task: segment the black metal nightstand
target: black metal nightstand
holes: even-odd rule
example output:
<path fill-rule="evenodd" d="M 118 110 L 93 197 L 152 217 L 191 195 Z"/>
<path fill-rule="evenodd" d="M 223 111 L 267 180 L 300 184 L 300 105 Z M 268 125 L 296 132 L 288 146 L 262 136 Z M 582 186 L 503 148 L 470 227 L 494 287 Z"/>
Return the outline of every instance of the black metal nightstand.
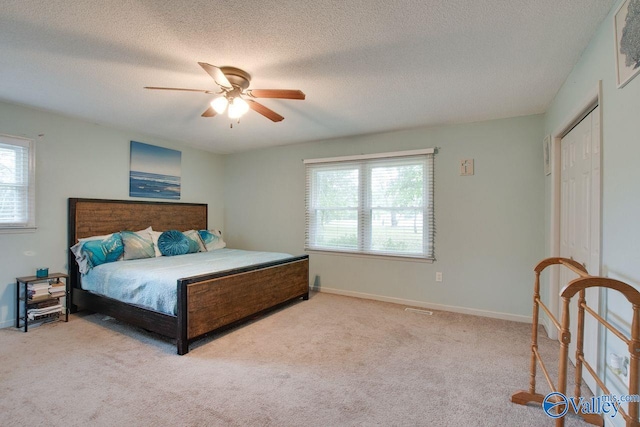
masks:
<path fill-rule="evenodd" d="M 61 315 L 64 315 L 64 321 L 68 322 L 69 281 L 69 275 L 61 273 L 53 273 L 43 277 L 29 276 L 16 278 L 17 291 L 16 296 L 16 328 L 24 327 L 24 332 L 28 332 L 28 326 L 30 322 L 47 322 L 51 320 L 60 320 Z M 49 283 L 48 287 L 40 287 L 34 290 L 32 285 L 45 282 Z M 39 310 L 40 314 L 34 314 L 32 319 L 29 319 L 29 310 Z M 63 294 L 56 290 L 59 286 L 64 288 Z M 61 299 L 65 300 L 63 306 Z M 63 286 L 61 280 L 65 280 Z"/>

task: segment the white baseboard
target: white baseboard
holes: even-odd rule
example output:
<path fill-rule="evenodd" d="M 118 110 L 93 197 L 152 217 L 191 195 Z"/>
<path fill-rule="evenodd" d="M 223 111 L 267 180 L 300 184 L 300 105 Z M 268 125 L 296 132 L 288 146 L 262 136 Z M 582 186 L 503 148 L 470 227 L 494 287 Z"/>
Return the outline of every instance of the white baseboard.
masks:
<path fill-rule="evenodd" d="M 446 305 L 425 302 L 377 295 L 323 287 L 318 288 L 312 287 L 312 290 L 327 293 L 353 297 L 380 301 L 429 309 L 453 312 L 512 321 L 527 323 L 531 323 L 533 317 L 507 313 L 497 312 L 470 308 Z"/>
<path fill-rule="evenodd" d="M 543 316 L 541 312 L 539 323 L 540 324 L 544 327 L 544 331 L 549 339 L 551 339 L 555 340 L 559 339 L 558 332 L 558 331 L 555 326 L 550 320 L 547 316 Z"/>
<path fill-rule="evenodd" d="M 530 316 L 526 316 L 463 307 L 446 305 L 425 302 L 371 294 L 324 287 L 316 288 L 312 287 L 311 290 L 327 293 L 380 301 L 415 307 L 452 312 L 506 320 L 527 323 L 531 323 L 532 319 Z M 0 328 L 4 328 L 14 326 L 16 319 L 11 319 L 0 323 Z M 549 331 L 548 325 L 542 319 L 541 323 L 544 325 L 546 330 Z"/>

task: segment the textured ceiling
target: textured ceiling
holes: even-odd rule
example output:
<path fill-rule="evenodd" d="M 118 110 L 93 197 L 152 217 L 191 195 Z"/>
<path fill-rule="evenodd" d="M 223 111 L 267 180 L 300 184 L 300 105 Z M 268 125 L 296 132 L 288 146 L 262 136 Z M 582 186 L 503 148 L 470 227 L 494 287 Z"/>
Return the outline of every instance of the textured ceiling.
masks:
<path fill-rule="evenodd" d="M 179 141 L 222 154 L 269 146 L 424 126 L 484 120 L 540 113 L 547 107 L 615 0 L 361 0 L 339 1 L 262 0 L 258 1 L 146 0 L 64 1 L 55 0 L 3 0 L 0 12 L 0 99 Z M 286 117 L 284 121 L 276 124 L 250 110 L 232 130 L 227 116 L 200 118 L 212 96 L 200 93 L 143 90 L 143 86 L 159 86 L 216 89 L 212 79 L 198 66 L 197 61 L 240 67 L 252 75 L 251 88 L 301 89 L 308 96 L 305 101 L 261 99 L 261 103 Z"/>

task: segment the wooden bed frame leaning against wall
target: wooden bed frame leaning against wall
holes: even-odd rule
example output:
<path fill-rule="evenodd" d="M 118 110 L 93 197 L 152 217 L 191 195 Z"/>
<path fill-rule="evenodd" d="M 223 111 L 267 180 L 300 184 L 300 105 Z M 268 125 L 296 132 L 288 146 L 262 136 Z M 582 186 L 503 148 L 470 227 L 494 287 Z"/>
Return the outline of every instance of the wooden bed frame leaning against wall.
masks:
<path fill-rule="evenodd" d="M 206 334 L 229 327 L 286 303 L 300 298 L 307 300 L 309 296 L 308 274 L 309 270 L 308 255 L 304 255 L 215 273 L 179 279 L 177 283 L 177 315 L 169 315 L 129 304 L 85 291 L 81 288 L 78 267 L 73 254 L 68 250 L 68 263 L 70 282 L 70 311 L 86 310 L 98 312 L 177 340 L 177 354 L 183 355 L 189 352 L 189 343 Z M 137 231 L 151 226 L 155 230 L 163 231 L 173 229 L 181 231 L 207 229 L 207 204 L 69 198 L 68 218 L 68 247 L 72 246 L 81 238 L 128 230 Z"/>

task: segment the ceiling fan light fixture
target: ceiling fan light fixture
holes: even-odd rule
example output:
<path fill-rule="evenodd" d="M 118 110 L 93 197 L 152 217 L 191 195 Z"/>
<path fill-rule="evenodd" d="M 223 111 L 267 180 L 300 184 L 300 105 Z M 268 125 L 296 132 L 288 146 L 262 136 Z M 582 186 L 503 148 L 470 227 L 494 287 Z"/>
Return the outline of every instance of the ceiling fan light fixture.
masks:
<path fill-rule="evenodd" d="M 243 99 L 240 97 L 236 97 L 234 100 L 234 105 L 236 105 L 240 110 L 240 114 L 243 115 L 249 110 L 249 106 L 247 102 Z"/>
<path fill-rule="evenodd" d="M 211 101 L 211 107 L 217 112 L 215 113 L 222 114 L 226 110 L 227 106 L 229 103 L 226 97 L 225 96 L 221 96 Z"/>
<path fill-rule="evenodd" d="M 210 100 L 210 106 L 202 113 L 200 117 L 214 117 L 228 111 L 228 117 L 232 119 L 238 119 L 250 109 L 273 122 L 281 122 L 284 117 L 253 99 L 260 98 L 266 98 L 300 100 L 305 100 L 305 95 L 301 90 L 279 89 L 249 89 L 251 77 L 246 71 L 230 66 L 219 67 L 203 62 L 198 62 L 205 72 L 210 75 L 219 87 L 220 91 L 198 89 L 146 86 L 144 89 L 195 92 L 199 92 L 207 94 L 216 94 L 217 98 Z M 242 96 L 252 99 L 243 100 Z"/>
<path fill-rule="evenodd" d="M 235 97 L 230 103 L 228 113 L 230 118 L 234 119 L 239 118 L 246 113 L 250 109 L 246 101 L 239 97 Z"/>

